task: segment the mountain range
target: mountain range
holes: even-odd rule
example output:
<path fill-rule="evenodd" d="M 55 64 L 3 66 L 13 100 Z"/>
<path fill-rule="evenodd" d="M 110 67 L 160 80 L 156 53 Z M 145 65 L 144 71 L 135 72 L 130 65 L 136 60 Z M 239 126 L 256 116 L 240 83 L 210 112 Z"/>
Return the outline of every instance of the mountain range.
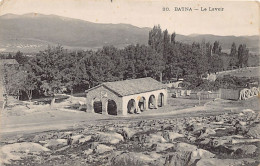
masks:
<path fill-rule="evenodd" d="M 106 24 L 96 23 L 54 15 L 47 15 L 32 13 L 22 15 L 8 14 L 0 16 L 0 51 L 5 52 L 15 52 L 19 50 L 25 52 L 37 52 L 44 49 L 49 45 L 55 45 L 59 44 L 70 49 L 93 49 L 95 50 L 106 45 L 113 45 L 119 48 L 122 48 L 131 44 L 143 44 L 147 45 L 149 32 L 153 28 L 142 28 L 128 24 Z M 220 36 L 208 34 L 202 34 L 182 35 L 177 33 L 176 40 L 182 42 L 191 44 L 191 43 L 204 41 L 212 43 L 215 41 L 219 41 L 222 47 L 224 52 L 229 52 L 232 43 L 235 42 L 237 45 L 242 44 L 246 44 L 250 51 L 254 53 L 259 53 L 259 36 Z"/>

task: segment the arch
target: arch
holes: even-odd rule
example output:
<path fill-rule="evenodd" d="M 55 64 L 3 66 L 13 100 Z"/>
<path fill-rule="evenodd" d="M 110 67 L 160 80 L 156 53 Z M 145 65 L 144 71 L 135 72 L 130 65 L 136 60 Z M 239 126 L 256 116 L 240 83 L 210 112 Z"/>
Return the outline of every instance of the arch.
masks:
<path fill-rule="evenodd" d="M 153 96 L 152 94 L 149 98 L 148 105 L 149 109 L 155 109 L 156 107 L 156 102 L 154 94 Z"/>
<path fill-rule="evenodd" d="M 164 94 L 162 93 L 161 92 L 158 96 L 158 107 L 162 107 L 164 104 Z"/>
<path fill-rule="evenodd" d="M 99 113 L 102 114 L 102 102 L 99 100 L 94 100 L 93 103 L 93 109 L 95 113 Z"/>
<path fill-rule="evenodd" d="M 132 99 L 128 101 L 127 108 L 127 112 L 133 114 L 136 110 L 136 103 L 134 99 Z"/>
<path fill-rule="evenodd" d="M 142 110 L 142 112 L 146 110 L 146 101 L 145 97 L 142 97 L 139 99 L 138 106 L 140 110 L 141 112 Z"/>
<path fill-rule="evenodd" d="M 107 103 L 107 113 L 110 115 L 117 115 L 117 105 L 115 101 L 114 100 L 110 100 L 110 98 Z"/>

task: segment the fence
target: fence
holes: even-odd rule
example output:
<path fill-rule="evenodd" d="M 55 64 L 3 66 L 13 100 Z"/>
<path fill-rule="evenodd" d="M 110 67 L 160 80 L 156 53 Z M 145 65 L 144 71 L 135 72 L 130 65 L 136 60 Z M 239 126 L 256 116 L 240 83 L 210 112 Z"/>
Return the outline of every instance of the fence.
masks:
<path fill-rule="evenodd" d="M 172 98 L 173 96 L 176 97 L 188 96 L 190 98 L 195 99 L 199 99 L 200 96 L 200 99 L 209 99 L 220 98 L 220 92 L 218 91 L 214 92 L 202 91 L 197 92 L 189 90 L 177 89 L 169 89 L 168 91 Z"/>
<path fill-rule="evenodd" d="M 228 89 L 220 89 L 221 99 L 236 100 L 240 99 L 239 98 L 240 92 L 240 90 Z"/>
<path fill-rule="evenodd" d="M 218 91 L 214 92 L 202 91 L 200 92 L 191 92 L 190 97 L 190 98 L 195 99 L 200 99 L 198 98 L 203 99 L 211 99 L 220 98 L 220 93 Z"/>

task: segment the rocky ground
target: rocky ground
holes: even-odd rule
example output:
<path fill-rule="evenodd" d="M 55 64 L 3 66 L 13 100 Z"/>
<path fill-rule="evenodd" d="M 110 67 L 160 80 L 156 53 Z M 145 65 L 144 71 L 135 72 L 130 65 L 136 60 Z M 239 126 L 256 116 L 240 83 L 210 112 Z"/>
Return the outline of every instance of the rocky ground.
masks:
<path fill-rule="evenodd" d="M 166 118 L 160 119 L 114 120 L 101 121 L 91 124 L 86 125 L 80 129 L 61 131 L 52 131 L 20 136 L 1 140 L 1 148 L 0 155 L 1 161 L 0 165 L 10 165 L 14 166 L 29 165 L 40 165 L 44 166 L 61 165 L 98 165 L 129 166 L 133 165 L 176 166 L 194 165 L 201 166 L 211 166 L 216 165 L 220 166 L 235 165 L 249 165 L 256 166 L 260 164 L 259 158 L 260 124 L 260 115 L 249 109 L 246 109 L 240 112 L 228 112 L 217 115 L 212 115 L 185 117 Z"/>

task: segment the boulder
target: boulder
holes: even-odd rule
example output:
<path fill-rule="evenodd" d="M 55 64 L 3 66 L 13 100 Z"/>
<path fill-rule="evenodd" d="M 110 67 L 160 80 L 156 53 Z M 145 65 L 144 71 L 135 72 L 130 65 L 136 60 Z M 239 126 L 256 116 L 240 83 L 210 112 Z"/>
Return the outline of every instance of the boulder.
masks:
<path fill-rule="evenodd" d="M 222 136 L 224 137 L 219 137 L 214 139 L 212 142 L 214 147 L 219 147 L 217 146 L 223 145 L 228 143 L 232 143 L 232 137 L 230 136 Z"/>
<path fill-rule="evenodd" d="M 98 144 L 94 150 L 92 150 L 96 153 L 97 153 L 101 154 L 107 152 L 115 150 L 114 149 L 114 147 L 106 146 L 108 145 Z"/>
<path fill-rule="evenodd" d="M 210 143 L 211 139 L 207 138 L 206 138 L 199 143 L 205 145 Z"/>
<path fill-rule="evenodd" d="M 124 127 L 122 130 L 122 134 L 125 140 L 126 139 L 129 139 L 137 132 L 135 131 L 134 130 L 130 128 Z"/>
<path fill-rule="evenodd" d="M 75 144 L 80 142 L 78 141 L 82 138 L 84 138 L 84 135 L 74 135 L 76 136 L 72 136 L 71 139 L 72 140 L 71 144 Z"/>
<path fill-rule="evenodd" d="M 101 132 L 97 133 L 97 134 L 95 138 L 95 141 L 102 142 L 100 143 L 116 144 L 120 142 L 120 141 L 124 141 L 124 139 L 122 135 L 114 132 L 108 133 Z"/>
<path fill-rule="evenodd" d="M 150 143 L 163 143 L 167 142 L 162 136 L 154 134 L 149 134 L 151 135 L 147 136 L 145 142 Z"/>
<path fill-rule="evenodd" d="M 204 138 L 209 136 L 210 135 L 215 135 L 216 134 L 215 130 L 214 130 L 210 128 L 206 128 L 206 129 L 201 130 L 199 136 L 199 138 Z"/>
<path fill-rule="evenodd" d="M 197 146 L 185 143 L 181 142 L 182 143 L 177 143 L 174 148 L 176 151 L 190 151 L 188 152 L 196 151 L 198 149 Z"/>
<path fill-rule="evenodd" d="M 206 150 L 202 149 L 198 149 L 194 151 L 192 151 L 191 156 L 191 163 L 195 162 L 195 160 L 200 159 L 206 159 L 215 157 L 215 154 L 212 153 Z"/>
<path fill-rule="evenodd" d="M 37 154 L 41 152 L 51 151 L 48 148 L 44 147 L 41 145 L 36 143 L 28 142 L 21 142 L 23 143 L 19 143 L 9 144 L 5 145 L 0 148 L 0 165 L 9 164 L 13 160 L 21 160 L 21 158 L 27 156 L 27 154 L 31 153 L 32 154 L 36 153 Z"/>
<path fill-rule="evenodd" d="M 260 123 L 255 126 L 250 128 L 248 131 L 247 135 L 248 135 L 254 138 L 258 138 L 259 140 L 260 136 Z"/>
<path fill-rule="evenodd" d="M 175 145 L 171 143 L 156 143 L 158 144 L 153 144 L 154 147 L 157 147 L 155 148 L 157 152 L 163 151 L 167 149 L 171 148 Z"/>
<path fill-rule="evenodd" d="M 67 144 L 67 139 L 53 139 L 45 141 L 48 142 L 43 146 L 48 148 L 51 147 L 66 146 Z"/>
<path fill-rule="evenodd" d="M 190 160 L 191 152 L 190 152 L 184 151 L 186 152 L 176 152 L 168 154 L 167 155 L 165 159 L 164 163 L 161 163 L 157 165 L 172 166 L 186 166 L 191 164 L 189 164 Z"/>
<path fill-rule="evenodd" d="M 202 159 L 197 162 L 196 166 L 231 166 L 240 165 L 251 164 L 255 162 L 255 160 L 251 159 L 223 159 L 211 158 L 209 159 Z"/>
<path fill-rule="evenodd" d="M 251 155 L 255 153 L 257 148 L 255 145 L 235 145 L 230 148 L 236 152 L 234 153 L 238 153 L 240 154 L 242 153 L 246 155 Z"/>
<path fill-rule="evenodd" d="M 92 137 L 91 135 L 87 136 L 83 136 L 85 137 L 79 139 L 79 143 L 84 143 L 90 141 Z"/>
<path fill-rule="evenodd" d="M 169 140 L 169 141 L 173 141 L 177 138 L 184 137 L 184 136 L 185 135 L 174 132 L 168 132 Z"/>
<path fill-rule="evenodd" d="M 256 112 L 251 109 L 245 109 L 241 111 L 245 114 L 246 114 L 250 113 L 255 114 L 255 113 Z"/>
<path fill-rule="evenodd" d="M 113 157 L 112 157 L 111 161 L 111 165 L 116 166 L 125 166 L 142 165 L 150 165 L 148 164 L 152 162 L 157 158 L 153 158 L 152 156 L 141 153 L 131 152 L 127 153 L 122 153 Z"/>
<path fill-rule="evenodd" d="M 88 150 L 84 150 L 83 153 L 83 154 L 87 156 L 91 154 L 93 151 L 92 149 L 86 149 Z"/>

